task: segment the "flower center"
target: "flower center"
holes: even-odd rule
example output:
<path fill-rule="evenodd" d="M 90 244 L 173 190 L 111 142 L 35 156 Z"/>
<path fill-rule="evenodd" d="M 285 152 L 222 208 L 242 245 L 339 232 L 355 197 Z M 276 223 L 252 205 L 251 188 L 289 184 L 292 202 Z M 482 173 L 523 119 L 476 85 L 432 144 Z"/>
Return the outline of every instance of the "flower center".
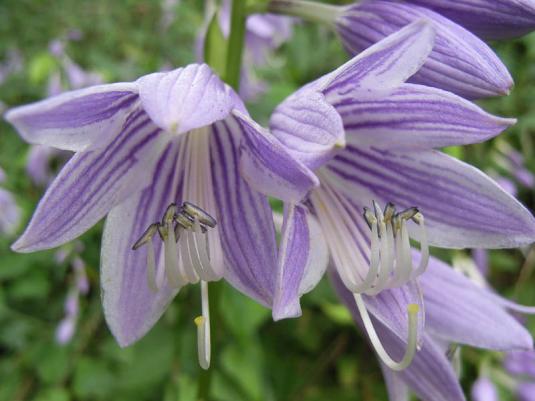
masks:
<path fill-rule="evenodd" d="M 369 270 L 360 291 L 370 295 L 375 295 L 386 288 L 397 287 L 404 284 L 422 274 L 426 270 L 429 257 L 429 251 L 423 215 L 415 206 L 396 213 L 395 206 L 391 203 L 387 203 L 383 212 L 377 202 L 373 201 L 373 211 L 364 207 L 364 217 L 371 230 L 371 254 Z M 413 267 L 407 223 L 411 220 L 418 225 L 420 243 L 421 257 L 417 268 Z"/>
<path fill-rule="evenodd" d="M 216 220 L 204 210 L 189 202 L 185 202 L 179 209 L 175 203 L 169 205 L 160 222 L 152 223 L 131 249 L 136 250 L 147 243 L 147 280 L 149 288 L 156 293 L 164 286 L 164 277 L 166 277 L 168 286 L 174 288 L 180 288 L 189 283 L 201 282 L 202 315 L 195 319 L 198 336 L 198 352 L 199 362 L 202 368 L 207 369 L 210 363 L 210 327 L 208 293 L 208 281 L 220 280 L 221 276 L 212 266 L 210 262 L 208 244 L 206 238 L 208 231 L 216 227 Z M 163 266 L 156 267 L 153 238 L 157 232 L 163 243 L 164 261 Z"/>

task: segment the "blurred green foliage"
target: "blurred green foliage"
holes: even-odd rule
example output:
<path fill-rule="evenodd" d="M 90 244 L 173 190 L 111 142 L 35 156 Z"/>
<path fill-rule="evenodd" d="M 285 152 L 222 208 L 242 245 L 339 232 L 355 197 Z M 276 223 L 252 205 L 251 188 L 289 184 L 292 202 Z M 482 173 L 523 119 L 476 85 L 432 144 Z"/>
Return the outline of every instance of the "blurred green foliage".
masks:
<path fill-rule="evenodd" d="M 90 294 L 81 298 L 81 312 L 75 337 L 67 346 L 58 345 L 53 334 L 63 316 L 64 302 L 73 279 L 69 262 L 57 263 L 53 251 L 23 255 L 11 252 L 8 247 L 14 238 L 0 238 L 0 401 L 136 400 L 196 400 L 200 371 L 197 362 L 194 318 L 200 309 L 199 290 L 195 285 L 183 289 L 156 327 L 136 345 L 122 350 L 117 346 L 103 320 L 99 291 L 98 272 L 101 227 L 96 227 L 81 238 L 85 247 L 80 257 L 86 262 L 91 288 Z M 381 373 L 372 352 L 354 328 L 347 312 L 337 301 L 325 279 L 318 288 L 304 298 L 302 318 L 272 323 L 270 312 L 223 283 L 216 284 L 221 298 L 217 305 L 218 315 L 214 322 L 215 333 L 211 382 L 211 398 L 220 401 L 290 400 L 294 401 L 347 400 L 386 400 L 386 394 Z M 54 39 L 65 39 L 71 30 L 81 31 L 82 38 L 67 42 L 66 53 L 85 69 L 99 72 L 108 81 L 126 81 L 167 66 L 179 66 L 194 61 L 194 40 L 204 18 L 201 1 L 185 0 L 172 7 L 175 20 L 167 27 L 162 26 L 162 4 L 158 1 L 59 0 L 52 2 L 36 0 L 1 0 L 0 5 L 0 64 L 15 48 L 21 52 L 24 67 L 0 85 L 0 98 L 8 107 L 44 98 L 48 78 L 59 68 L 47 45 Z M 290 41 L 257 73 L 269 83 L 267 93 L 248 107 L 254 117 L 265 125 L 272 109 L 284 98 L 302 85 L 342 64 L 347 58 L 335 36 L 323 27 L 298 24 Z M 517 84 L 511 96 L 482 102 L 483 107 L 497 114 L 517 117 L 520 123 L 499 138 L 521 150 L 531 171 L 535 171 L 533 148 L 535 124 L 535 35 L 495 47 L 511 70 Z M 534 252 L 513 251 L 491 251 L 491 281 L 500 292 L 527 304 L 535 304 Z M 28 147 L 6 123 L 0 121 L 0 164 L 8 176 L 5 187 L 14 192 L 28 219 L 43 191 L 31 183 L 25 171 Z M 485 144 L 449 149 L 450 153 L 486 170 L 504 174 L 491 156 L 497 140 Z M 465 350 L 463 384 L 468 391 L 482 361 L 498 364 L 500 355 L 475 350 Z M 519 198 L 533 210 L 535 203 L 534 190 L 520 187 Z M 450 262 L 457 253 L 443 251 L 439 255 Z M 504 390 L 503 400 L 512 399 Z"/>

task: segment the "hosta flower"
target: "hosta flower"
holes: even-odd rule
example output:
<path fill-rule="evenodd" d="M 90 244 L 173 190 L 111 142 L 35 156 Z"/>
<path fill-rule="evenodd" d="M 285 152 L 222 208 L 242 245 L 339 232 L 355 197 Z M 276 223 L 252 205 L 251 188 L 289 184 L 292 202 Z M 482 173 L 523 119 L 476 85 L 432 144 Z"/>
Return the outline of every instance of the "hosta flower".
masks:
<path fill-rule="evenodd" d="M 271 211 L 266 197 L 254 191 L 238 174 L 240 141 L 263 144 L 264 150 L 258 156 L 258 163 L 277 185 L 293 186 L 284 171 L 295 171 L 291 166 L 293 160 L 279 151 L 275 142 L 248 117 L 242 103 L 233 90 L 221 81 L 207 65 L 195 64 L 169 72 L 146 75 L 134 82 L 104 85 L 67 93 L 44 101 L 11 110 L 6 117 L 27 141 L 51 146 L 76 152 L 47 190 L 24 233 L 12 247 L 16 251 L 29 252 L 58 246 L 79 236 L 107 215 L 103 238 L 101 261 L 101 280 L 104 311 L 109 326 L 120 345 L 129 345 L 145 334 L 158 319 L 181 287 L 189 283 L 201 282 L 203 315 L 198 319 L 201 366 L 207 367 L 209 360 L 209 327 L 207 282 L 224 278 L 237 288 L 267 306 L 271 306 L 274 284 L 273 273 L 276 263 L 276 245 Z M 274 160 L 266 159 L 269 152 L 278 157 Z M 268 170 L 272 162 L 279 170 Z"/>
<path fill-rule="evenodd" d="M 487 377 L 481 377 L 473 384 L 471 391 L 472 401 L 498 401 L 499 399 L 498 392 L 496 387 L 492 381 Z"/>
<path fill-rule="evenodd" d="M 429 8 L 445 16 L 478 35 L 488 39 L 502 39 L 509 38 L 526 34 L 535 29 L 535 2 L 532 0 L 496 0 L 492 1 L 484 0 L 452 1 L 448 0 L 406 0 L 406 2 Z"/>
<path fill-rule="evenodd" d="M 465 400 L 456 372 L 450 361 L 458 344 L 501 351 L 531 349 L 533 345 L 531 335 L 508 311 L 534 313 L 533 308 L 522 307 L 504 299 L 490 291 L 479 287 L 444 263 L 434 258 L 430 258 L 429 269 L 426 274 L 421 277 L 420 284 L 426 309 L 426 320 L 422 347 L 416 355 L 411 365 L 402 372 L 394 372 L 381 364 L 387 386 L 390 400 L 407 400 L 409 388 L 421 399 L 437 401 L 461 401 Z M 364 297 L 379 335 L 389 353 L 398 356 L 403 355 L 407 340 L 403 334 L 406 330 L 402 311 L 411 300 L 411 294 L 404 287 L 385 291 L 376 297 Z M 331 278 L 339 296 L 349 309 L 360 329 L 364 325 L 355 305 L 351 294 L 337 275 L 333 274 Z M 478 391 L 488 396 L 477 400 L 492 401 L 491 392 L 488 383 Z"/>
<path fill-rule="evenodd" d="M 17 204 L 13 194 L 5 189 L 0 187 L 0 234 L 11 235 L 15 232 L 19 225 L 21 217 L 21 211 Z M 5 180 L 5 172 L 0 168 L 0 184 Z"/>
<path fill-rule="evenodd" d="M 404 82 L 424 64 L 433 46 L 433 27 L 425 22 L 416 22 L 383 40 L 332 73 L 302 88 L 277 107 L 270 120 L 271 131 L 308 173 L 316 179 L 301 203 L 298 192 L 291 194 L 272 188 L 256 175 L 247 175 L 255 169 L 246 168 L 242 171 L 252 185 L 286 201 L 280 260 L 292 261 L 280 267 L 273 310 L 275 319 L 300 315 L 299 297 L 303 290 L 302 278 L 321 277 L 320 267 L 311 263 L 323 242 L 328 246 L 332 262 L 346 288 L 351 291 L 373 343 L 384 362 L 392 368 L 401 369 L 408 365 L 416 350 L 418 329 L 422 324 L 422 318 L 418 318 L 418 288 L 414 281 L 426 271 L 429 245 L 451 248 L 477 247 L 482 248 L 515 247 L 535 240 L 535 221 L 527 210 L 481 171 L 433 148 L 480 142 L 496 135 L 515 121 L 490 115 L 477 106 L 457 96 L 439 89 Z M 408 307 L 410 339 L 406 356 L 400 361 L 395 361 L 387 355 L 374 332 L 363 297 L 406 285 L 415 305 Z M 410 239 L 419 241 L 422 252 L 421 260 L 412 263 Z M 244 157 L 244 166 L 254 165 Z M 324 241 L 316 234 L 323 232 Z"/>
<path fill-rule="evenodd" d="M 405 1 L 387 0 L 367 0 L 359 1 L 347 6 L 335 6 L 306 2 L 279 1 L 272 0 L 272 8 L 277 11 L 300 15 L 328 23 L 336 30 L 345 48 L 354 56 L 388 35 L 419 19 L 427 19 L 432 23 L 436 31 L 436 39 L 435 46 L 422 68 L 411 78 L 410 82 L 437 87 L 457 94 L 469 99 L 508 94 L 513 82 L 507 69 L 490 47 L 468 30 L 477 24 L 477 20 L 484 20 L 496 26 L 496 31 L 501 30 L 503 22 L 505 25 L 502 32 L 508 32 L 508 28 L 521 28 L 518 32 L 527 32 L 535 28 L 534 18 L 535 4 L 530 1 L 494 1 L 490 2 L 483 0 L 457 1 L 439 0 L 409 0 Z M 463 15 L 462 21 L 475 21 L 464 27 L 455 22 L 458 18 L 447 19 L 447 17 Z M 522 9 L 530 9 L 522 18 L 516 18 Z M 526 19 L 532 21 L 526 24 Z M 507 22 L 513 25 L 508 27 Z"/>

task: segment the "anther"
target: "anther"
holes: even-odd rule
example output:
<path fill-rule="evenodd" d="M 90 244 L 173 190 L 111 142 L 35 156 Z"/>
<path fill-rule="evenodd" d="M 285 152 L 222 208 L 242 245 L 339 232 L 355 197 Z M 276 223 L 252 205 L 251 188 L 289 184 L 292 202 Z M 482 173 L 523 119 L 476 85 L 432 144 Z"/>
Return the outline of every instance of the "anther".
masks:
<path fill-rule="evenodd" d="M 365 207 L 364 206 L 364 211 L 363 216 L 370 229 L 372 229 L 373 225 L 376 224 L 377 224 L 377 219 L 374 214 L 369 208 Z"/>
<path fill-rule="evenodd" d="M 158 229 L 158 223 L 152 223 L 146 230 L 142 235 L 136 242 L 132 247 L 133 250 L 136 250 L 149 241 L 150 241 Z"/>
<path fill-rule="evenodd" d="M 402 219 L 407 221 L 414 218 L 419 212 L 417 208 L 416 207 L 412 207 L 407 209 L 397 214 Z"/>
<path fill-rule="evenodd" d="M 384 212 L 384 219 L 387 223 L 391 221 L 394 216 L 396 212 L 395 206 L 390 202 L 388 202 L 385 207 Z"/>
<path fill-rule="evenodd" d="M 177 207 L 175 203 L 171 203 L 166 210 L 163 216 L 162 221 L 162 225 L 169 224 L 173 221 L 175 214 L 176 216 Z"/>
<path fill-rule="evenodd" d="M 182 208 L 183 211 L 193 217 L 197 217 L 200 223 L 213 228 L 216 226 L 216 220 L 209 214 L 201 208 L 189 202 L 184 202 Z"/>

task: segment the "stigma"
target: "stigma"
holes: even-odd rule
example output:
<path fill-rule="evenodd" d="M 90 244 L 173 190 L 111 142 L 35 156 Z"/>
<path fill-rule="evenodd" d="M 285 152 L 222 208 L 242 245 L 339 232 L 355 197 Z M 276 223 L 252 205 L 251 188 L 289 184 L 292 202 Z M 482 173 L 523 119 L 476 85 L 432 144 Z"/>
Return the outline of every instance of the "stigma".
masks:
<path fill-rule="evenodd" d="M 132 247 L 134 251 L 143 246 L 147 247 L 147 285 L 153 292 L 157 292 L 165 286 L 172 288 L 179 289 L 185 285 L 201 282 L 201 291 L 202 315 L 194 319 L 197 328 L 198 356 L 200 366 L 204 369 L 208 369 L 210 365 L 210 325 L 208 287 L 208 282 L 219 280 L 222 276 L 221 272 L 213 268 L 210 261 L 207 237 L 209 230 L 215 228 L 217 223 L 215 219 L 203 209 L 189 202 L 184 202 L 180 208 L 174 202 L 168 206 L 160 221 L 150 225 Z M 156 264 L 154 238 L 159 238 L 163 244 L 163 263 Z"/>
<path fill-rule="evenodd" d="M 369 269 L 364 281 L 354 293 L 364 293 L 368 295 L 375 295 L 384 289 L 401 286 L 421 275 L 426 271 L 429 258 L 429 249 L 423 215 L 416 206 L 397 212 L 395 206 L 391 203 L 387 203 L 383 211 L 377 202 L 373 201 L 373 210 L 365 207 L 363 215 L 371 231 L 371 241 L 370 264 Z M 407 226 L 409 222 L 413 222 L 418 228 L 421 254 L 418 266 L 413 266 L 409 233 Z"/>

